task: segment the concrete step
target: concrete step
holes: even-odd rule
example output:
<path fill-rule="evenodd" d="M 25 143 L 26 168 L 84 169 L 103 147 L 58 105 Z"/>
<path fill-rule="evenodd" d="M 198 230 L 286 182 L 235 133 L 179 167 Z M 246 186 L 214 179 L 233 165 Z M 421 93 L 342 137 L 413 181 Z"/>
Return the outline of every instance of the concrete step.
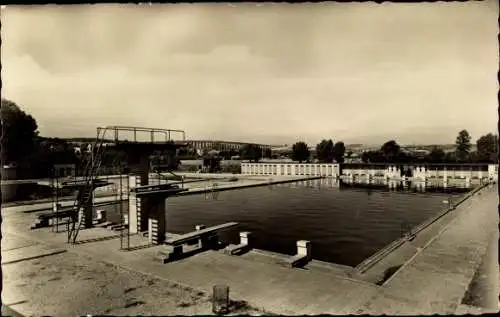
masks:
<path fill-rule="evenodd" d="M 119 224 L 113 223 L 112 225 L 108 226 L 109 229 L 114 230 L 116 228 L 118 228 L 122 226 L 123 225 Z"/>
<path fill-rule="evenodd" d="M 104 228 L 108 229 L 110 227 L 114 225 L 115 225 L 117 224 L 113 222 L 109 222 L 108 221 L 95 225 L 95 227 L 100 228 Z"/>
<path fill-rule="evenodd" d="M 281 263 L 283 266 L 293 268 L 297 267 L 301 267 L 307 264 L 307 256 L 305 255 L 301 255 L 297 254 L 286 259 Z"/>
<path fill-rule="evenodd" d="M 234 245 L 236 244 L 231 244 L 222 250 L 223 253 L 231 255 L 235 255 L 240 253 L 244 253 L 244 252 L 249 250 L 251 248 L 246 244 L 242 244 Z"/>
<path fill-rule="evenodd" d="M 163 263 L 161 264 L 166 264 L 168 261 L 169 257 L 165 255 L 158 254 L 154 256 L 153 260 L 156 262 Z"/>
<path fill-rule="evenodd" d="M 117 231 L 121 231 L 126 229 L 129 227 L 126 225 L 115 225 L 117 226 L 113 226 L 112 225 L 111 230 Z"/>
<path fill-rule="evenodd" d="M 155 254 L 154 259 L 155 262 L 159 262 L 164 264 L 168 262 L 172 257 L 172 253 L 171 250 L 165 249 L 164 250 L 160 250 Z"/>
<path fill-rule="evenodd" d="M 32 230 L 37 229 L 45 227 L 42 223 L 36 222 L 34 223 L 30 226 L 31 231 Z"/>

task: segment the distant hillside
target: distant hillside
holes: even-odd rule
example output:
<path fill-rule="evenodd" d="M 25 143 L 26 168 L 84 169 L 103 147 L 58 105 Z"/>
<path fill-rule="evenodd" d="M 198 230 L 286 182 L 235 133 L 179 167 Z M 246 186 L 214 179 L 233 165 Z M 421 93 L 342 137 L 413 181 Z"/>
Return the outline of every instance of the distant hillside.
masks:
<path fill-rule="evenodd" d="M 64 140 L 68 142 L 80 143 L 89 143 L 97 141 L 95 137 L 78 137 L 76 138 L 64 138 Z M 115 140 L 107 138 L 109 139 L 105 139 L 104 142 L 115 142 L 113 141 Z"/>
<path fill-rule="evenodd" d="M 88 137 L 78 137 L 76 138 L 65 138 L 66 141 L 71 142 L 94 142 L 96 138 Z"/>

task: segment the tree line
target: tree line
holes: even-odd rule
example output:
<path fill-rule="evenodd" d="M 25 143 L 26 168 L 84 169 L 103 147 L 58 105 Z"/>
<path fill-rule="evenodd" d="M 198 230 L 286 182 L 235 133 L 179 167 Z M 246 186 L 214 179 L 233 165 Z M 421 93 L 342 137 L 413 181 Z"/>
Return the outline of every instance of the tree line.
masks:
<path fill-rule="evenodd" d="M 1 98 L 1 157 L 2 165 L 16 164 L 23 171 L 27 171 L 29 177 L 45 177 L 55 164 L 75 164 L 78 171 L 82 171 L 90 158 L 90 153 L 86 152 L 87 147 L 91 142 L 82 145 L 80 152 L 76 152 L 74 147 L 64 139 L 43 137 L 39 135 L 37 122 L 33 117 L 22 110 L 15 102 Z M 448 153 L 437 147 L 433 148 L 430 153 L 422 157 L 416 156 L 403 150 L 394 139 L 383 144 L 379 150 L 363 152 L 360 159 L 366 163 L 415 163 L 419 162 L 438 163 L 459 163 L 463 162 L 480 163 L 496 163 L 498 159 L 498 136 L 491 133 L 481 136 L 476 142 L 477 151 L 472 151 L 471 135 L 465 130 L 461 130 L 455 140 L 455 150 Z M 314 157 L 305 142 L 299 141 L 293 145 L 288 157 L 298 162 L 310 162 L 313 158 L 323 163 L 344 162 L 344 157 L 349 158 L 354 154 L 350 151 L 346 152 L 346 147 L 342 141 L 335 142 L 331 139 L 324 139 L 314 147 L 316 153 Z M 245 144 L 239 152 L 234 150 L 218 152 L 218 156 L 227 160 L 238 155 L 241 159 L 257 162 L 263 158 L 274 158 L 278 157 L 268 148 L 264 149 L 256 144 Z M 113 149 L 104 152 L 102 166 L 125 166 L 126 156 Z M 179 151 L 179 157 L 197 156 L 197 152 L 187 149 Z M 160 163 L 168 163 L 162 153 L 155 153 L 153 161 Z"/>
<path fill-rule="evenodd" d="M 455 149 L 451 151 L 447 152 L 437 146 L 433 147 L 429 153 L 425 155 L 417 155 L 409 151 L 405 151 L 395 140 L 390 140 L 384 143 L 378 150 L 366 151 L 362 153 L 360 158 L 363 163 L 472 163 L 498 163 L 498 136 L 491 133 L 481 136 L 476 142 L 476 151 L 472 151 L 471 137 L 467 130 L 461 130 L 455 140 Z M 344 163 L 345 158 L 351 159 L 354 156 L 352 151 L 346 151 L 346 147 L 342 141 L 334 143 L 331 139 L 328 140 L 324 139 L 316 145 L 316 155 L 313 157 L 310 152 L 309 147 L 305 142 L 299 141 L 292 146 L 292 150 L 289 156 L 293 161 L 301 162 L 310 162 L 313 158 L 322 163 Z M 261 158 L 256 156 L 253 159 L 249 157 L 245 158 L 257 161 Z"/>
<path fill-rule="evenodd" d="M 423 156 L 419 156 L 402 150 L 395 140 L 391 140 L 383 144 L 379 150 L 363 152 L 360 159 L 365 163 L 383 163 L 387 162 L 396 163 L 498 163 L 498 136 L 491 133 L 481 136 L 476 142 L 476 151 L 472 151 L 471 137 L 467 130 L 463 130 L 458 133 L 455 142 L 455 149 L 446 153 L 443 149 L 434 146 L 429 153 Z"/>

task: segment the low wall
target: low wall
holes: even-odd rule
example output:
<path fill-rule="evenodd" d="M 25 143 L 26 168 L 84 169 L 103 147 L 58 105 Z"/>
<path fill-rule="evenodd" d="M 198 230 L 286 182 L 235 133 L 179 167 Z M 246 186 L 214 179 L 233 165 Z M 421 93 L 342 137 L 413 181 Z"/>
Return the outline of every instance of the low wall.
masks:
<path fill-rule="evenodd" d="M 241 173 L 245 175 L 271 175 L 294 176 L 323 176 L 336 177 L 340 176 L 340 164 L 315 164 L 285 163 L 241 163 Z"/>

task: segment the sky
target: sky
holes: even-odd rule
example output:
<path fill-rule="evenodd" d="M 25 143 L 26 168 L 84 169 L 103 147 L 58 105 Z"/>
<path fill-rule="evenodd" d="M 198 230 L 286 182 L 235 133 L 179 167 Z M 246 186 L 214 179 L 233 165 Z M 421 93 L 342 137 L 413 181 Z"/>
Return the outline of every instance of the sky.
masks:
<path fill-rule="evenodd" d="M 281 144 L 305 141 L 312 144 L 324 138 L 350 143 L 377 144 L 393 138 L 402 144 L 453 143 L 460 129 L 467 129 L 475 140 L 485 133 L 497 132 L 498 114 L 498 3 L 494 1 L 472 1 L 404 4 L 387 3 L 251 4 L 199 4 L 28 6 L 9 6 L 1 11 L 2 97 L 12 100 L 37 120 L 41 135 L 64 137 L 94 136 L 97 126 L 120 125 L 178 129 L 185 130 L 187 139 L 211 139 Z"/>

